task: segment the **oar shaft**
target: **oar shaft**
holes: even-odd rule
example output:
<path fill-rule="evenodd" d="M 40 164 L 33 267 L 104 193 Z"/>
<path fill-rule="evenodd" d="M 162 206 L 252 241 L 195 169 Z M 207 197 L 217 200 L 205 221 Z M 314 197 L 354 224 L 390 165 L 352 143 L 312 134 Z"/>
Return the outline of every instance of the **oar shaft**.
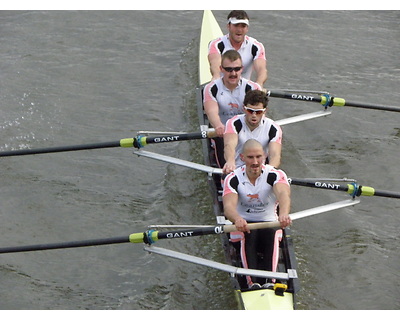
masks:
<path fill-rule="evenodd" d="M 348 185 L 343 185 L 332 182 L 327 182 L 315 180 L 313 181 L 306 179 L 304 179 L 290 178 L 291 182 L 292 185 L 296 185 L 301 186 L 316 188 L 333 190 L 340 191 L 348 192 L 349 188 L 348 189 Z"/>
<path fill-rule="evenodd" d="M 375 196 L 393 198 L 400 198 L 400 193 L 391 191 L 381 190 L 377 190 L 372 187 L 365 186 L 361 186 L 359 187 L 360 191 L 360 195 L 367 196 Z M 352 187 L 351 185 L 350 188 Z"/>
<path fill-rule="evenodd" d="M 193 133 L 185 133 L 179 134 L 165 135 L 153 137 L 144 136 L 138 137 L 135 141 L 134 146 L 138 148 L 142 147 L 148 144 L 153 144 L 169 142 L 174 142 L 190 140 L 203 139 L 211 138 L 216 136 L 215 130 L 208 131 L 204 131 Z"/>
<path fill-rule="evenodd" d="M 120 141 L 114 141 L 110 142 L 96 143 L 79 145 L 63 146 L 43 148 L 29 149 L 14 150 L 4 151 L 0 152 L 0 157 L 18 156 L 27 155 L 39 154 L 50 153 L 54 153 L 72 151 L 88 150 L 93 149 L 107 148 L 120 147 Z"/>
<path fill-rule="evenodd" d="M 27 245 L 23 246 L 10 247 L 0 248 L 0 254 L 7 253 L 25 252 L 34 251 L 38 251 L 60 249 L 73 248 L 93 246 L 107 245 L 123 243 L 130 243 L 129 237 L 125 236 L 126 237 L 120 237 L 100 239 L 96 239 L 80 241 L 75 241 L 58 243 L 46 244 Z"/>
<path fill-rule="evenodd" d="M 126 138 L 116 141 L 95 143 L 78 145 L 62 146 L 42 148 L 14 150 L 0 152 L 0 157 L 4 157 L 28 155 L 74 151 L 120 147 L 131 147 L 140 148 L 148 144 L 152 144 L 170 142 L 211 138 L 216 136 L 215 130 L 209 130 L 194 133 L 172 134 L 153 137 L 144 136 L 140 136 L 136 138 Z"/>
<path fill-rule="evenodd" d="M 322 98 L 311 95 L 296 93 L 285 92 L 279 91 L 268 91 L 268 95 L 271 97 L 281 98 L 286 99 L 300 101 L 305 101 L 316 102 L 321 103 L 321 99 Z"/>
<path fill-rule="evenodd" d="M 224 226 L 213 226 L 211 227 L 206 227 L 189 229 L 185 230 L 165 231 L 156 231 L 150 230 L 142 234 L 131 234 L 130 239 L 131 242 L 136 243 L 144 242 L 150 244 L 151 244 L 158 240 L 163 239 L 169 239 L 184 238 L 198 236 L 214 234 L 220 234 L 224 233 Z"/>
<path fill-rule="evenodd" d="M 158 231 L 150 230 L 144 233 L 135 233 L 130 235 L 130 242 L 135 243 L 146 243 L 151 244 L 158 240 L 163 239 L 167 239 L 184 238 L 204 235 L 229 233 L 237 230 L 235 225 L 216 225 L 216 226 L 196 228 L 184 230 L 170 231 Z M 277 220 L 272 222 L 249 223 L 247 227 L 251 230 L 267 228 L 279 228 L 280 224 Z"/>
<path fill-rule="evenodd" d="M 316 102 L 321 104 L 326 107 L 335 106 L 342 106 L 363 108 L 368 109 L 372 109 L 386 111 L 400 112 L 400 107 L 391 106 L 373 105 L 375 104 L 362 103 L 346 101 L 346 100 L 342 98 L 332 97 L 328 95 L 323 95 L 319 97 L 313 95 L 297 93 L 276 91 L 268 91 L 269 96 L 272 97 L 281 98 L 299 101 L 303 101 Z"/>
<path fill-rule="evenodd" d="M 372 187 L 365 186 L 361 186 L 357 184 L 348 184 L 344 185 L 333 182 L 306 179 L 290 178 L 291 184 L 301 186 L 311 187 L 313 188 L 333 190 L 346 192 L 354 197 L 355 196 L 375 196 L 393 198 L 400 198 L 400 193 L 391 191 L 377 190 Z"/>
<path fill-rule="evenodd" d="M 373 104 L 361 103 L 346 101 L 343 99 L 345 104 L 344 105 L 344 106 L 351 107 L 355 107 L 369 109 L 380 110 L 385 111 L 400 112 L 400 107 L 390 106 L 375 105 Z M 333 104 L 334 106 L 336 105 L 334 104 Z"/>
<path fill-rule="evenodd" d="M 9 253 L 49 250 L 96 246 L 126 243 L 142 243 L 151 244 L 162 239 L 172 239 L 215 234 L 221 234 L 235 231 L 236 227 L 233 225 L 215 225 L 217 226 L 205 227 L 200 227 L 186 230 L 162 231 L 149 230 L 141 233 L 135 233 L 125 236 L 110 238 L 96 239 L 77 241 L 65 242 L 46 244 L 26 245 L 22 246 L 8 247 L 0 248 L 0 254 Z M 249 229 L 251 230 L 255 229 L 279 227 L 279 222 L 263 222 L 261 223 L 257 223 L 249 224 Z"/>

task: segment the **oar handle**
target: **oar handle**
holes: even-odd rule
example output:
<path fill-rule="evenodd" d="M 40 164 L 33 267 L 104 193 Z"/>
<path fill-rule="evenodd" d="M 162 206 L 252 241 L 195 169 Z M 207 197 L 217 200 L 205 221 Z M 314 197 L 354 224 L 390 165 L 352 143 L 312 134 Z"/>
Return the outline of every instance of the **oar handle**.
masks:
<path fill-rule="evenodd" d="M 275 221 L 271 222 L 265 222 L 253 223 L 249 223 L 248 226 L 249 230 L 263 229 L 268 228 L 279 228 L 280 226 L 280 225 L 279 221 Z M 237 231 L 237 229 L 235 225 L 225 225 L 224 228 L 224 232 L 227 233 Z"/>

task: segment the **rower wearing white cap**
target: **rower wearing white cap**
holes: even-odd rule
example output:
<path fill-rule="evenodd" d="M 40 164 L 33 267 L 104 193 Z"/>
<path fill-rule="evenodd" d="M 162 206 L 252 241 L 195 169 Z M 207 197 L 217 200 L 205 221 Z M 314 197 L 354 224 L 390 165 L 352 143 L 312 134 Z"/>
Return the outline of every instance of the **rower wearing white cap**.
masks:
<path fill-rule="evenodd" d="M 209 47 L 208 57 L 210 64 L 210 68 L 212 75 L 212 80 L 218 79 L 221 75 L 220 74 L 221 56 L 225 51 L 234 49 L 240 53 L 244 67 L 242 75 L 244 78 L 251 79 L 251 76 L 253 69 L 256 73 L 255 81 L 262 87 L 267 79 L 267 65 L 264 45 L 254 38 L 247 36 L 247 34 L 249 27 L 249 18 L 246 12 L 242 10 L 232 10 L 227 17 L 228 21 L 227 27 L 229 33 L 210 42 Z"/>

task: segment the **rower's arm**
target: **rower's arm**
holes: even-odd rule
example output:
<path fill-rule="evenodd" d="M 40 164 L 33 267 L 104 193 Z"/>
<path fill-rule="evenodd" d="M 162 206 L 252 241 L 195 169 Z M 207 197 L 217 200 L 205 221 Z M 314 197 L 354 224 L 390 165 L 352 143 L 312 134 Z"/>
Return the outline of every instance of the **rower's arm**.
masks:
<path fill-rule="evenodd" d="M 290 211 L 291 203 L 290 192 L 290 188 L 289 184 L 277 182 L 279 183 L 275 183 L 273 187 L 273 191 L 279 203 L 279 217 L 278 219 L 281 224 L 281 227 L 284 228 L 290 225 L 291 223 L 291 219 L 289 215 Z"/>
<path fill-rule="evenodd" d="M 236 147 L 238 143 L 238 135 L 235 133 L 225 133 L 224 136 L 224 155 L 226 162 L 223 168 L 223 173 L 227 174 L 235 170 L 236 166 L 235 161 L 236 151 Z"/>
<path fill-rule="evenodd" d="M 223 195 L 223 204 L 225 217 L 233 223 L 236 227 L 238 231 L 245 232 L 250 232 L 250 231 L 247 226 L 247 221 L 241 217 L 237 210 L 238 196 L 236 193 L 229 193 Z"/>
<path fill-rule="evenodd" d="M 204 109 L 209 121 L 212 126 L 216 131 L 218 137 L 222 137 L 224 132 L 225 126 L 221 121 L 220 117 L 219 116 L 219 107 L 217 102 L 212 100 L 204 102 Z"/>
<path fill-rule="evenodd" d="M 281 154 L 282 146 L 280 143 L 276 142 L 270 142 L 268 148 L 268 158 L 269 162 L 268 164 L 278 169 L 281 163 Z"/>
<path fill-rule="evenodd" d="M 257 76 L 255 83 L 256 81 L 262 88 L 268 77 L 267 68 L 267 64 L 266 60 L 262 59 L 257 59 L 253 61 L 253 66 Z"/>
<path fill-rule="evenodd" d="M 212 80 L 214 80 L 220 78 L 220 73 L 221 59 L 221 55 L 218 53 L 212 53 L 208 55 L 208 58 L 210 66 L 210 71 L 212 75 Z"/>

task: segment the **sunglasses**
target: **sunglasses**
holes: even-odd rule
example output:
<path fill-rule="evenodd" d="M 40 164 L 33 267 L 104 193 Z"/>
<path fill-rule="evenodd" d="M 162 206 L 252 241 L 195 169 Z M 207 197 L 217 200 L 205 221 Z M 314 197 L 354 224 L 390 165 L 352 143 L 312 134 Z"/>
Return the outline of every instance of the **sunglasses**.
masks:
<path fill-rule="evenodd" d="M 244 109 L 250 114 L 256 113 L 254 114 L 259 115 L 263 113 L 264 113 L 265 109 L 264 108 L 262 109 L 255 109 L 244 106 Z"/>
<path fill-rule="evenodd" d="M 233 71 L 238 72 L 244 67 L 240 66 L 242 67 L 225 67 L 221 66 L 225 71 L 229 72 L 229 73 Z"/>

